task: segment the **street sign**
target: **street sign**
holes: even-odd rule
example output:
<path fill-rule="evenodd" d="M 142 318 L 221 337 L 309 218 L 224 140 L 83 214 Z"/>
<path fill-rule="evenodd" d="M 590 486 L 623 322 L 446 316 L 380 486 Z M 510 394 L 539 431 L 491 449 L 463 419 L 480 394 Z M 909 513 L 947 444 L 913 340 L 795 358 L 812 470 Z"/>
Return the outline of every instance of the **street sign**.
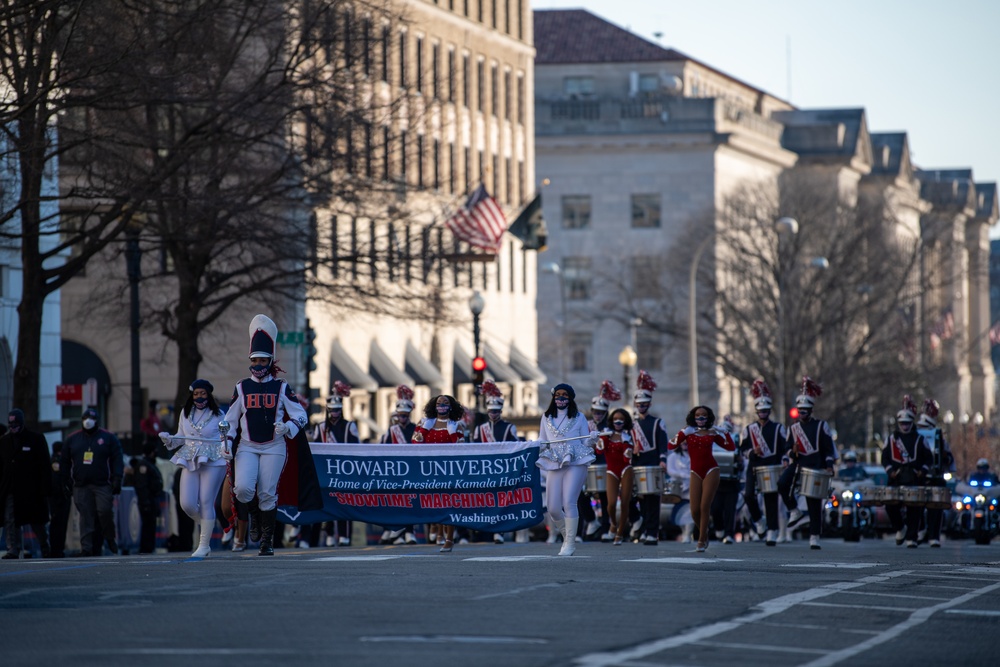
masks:
<path fill-rule="evenodd" d="M 56 401 L 58 405 L 83 405 L 83 391 L 84 385 L 80 384 L 64 384 L 56 386 Z"/>
<path fill-rule="evenodd" d="M 304 332 L 300 331 L 280 331 L 279 330 L 276 343 L 280 345 L 298 345 L 304 343 Z"/>

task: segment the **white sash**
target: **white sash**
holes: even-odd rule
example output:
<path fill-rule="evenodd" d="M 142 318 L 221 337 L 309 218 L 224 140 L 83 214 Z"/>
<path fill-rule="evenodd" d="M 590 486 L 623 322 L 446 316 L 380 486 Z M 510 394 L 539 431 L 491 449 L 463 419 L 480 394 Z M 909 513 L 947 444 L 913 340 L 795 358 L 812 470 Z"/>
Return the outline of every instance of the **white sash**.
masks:
<path fill-rule="evenodd" d="M 910 461 L 909 453 L 904 444 L 893 434 L 890 438 L 890 443 L 892 458 L 897 462 L 903 464 L 908 464 Z"/>
<path fill-rule="evenodd" d="M 389 428 L 392 440 L 394 444 L 407 444 L 408 442 L 402 429 L 397 423 Z"/>
<path fill-rule="evenodd" d="M 633 429 L 633 436 L 638 443 L 639 443 L 640 453 L 644 453 L 652 450 L 653 448 L 647 439 L 640 425 L 636 424 Z M 655 433 L 656 423 L 654 420 L 654 431 Z"/>
<path fill-rule="evenodd" d="M 759 423 L 753 423 L 748 426 L 748 429 L 754 451 L 757 456 L 762 458 L 770 456 L 774 453 L 764 437 Z"/>
<path fill-rule="evenodd" d="M 487 422 L 479 426 L 479 437 L 481 442 L 488 443 L 495 443 L 494 430 L 492 422 Z"/>
<path fill-rule="evenodd" d="M 791 426 L 791 433 L 796 443 L 796 447 L 800 453 L 808 455 L 816 453 L 818 450 L 818 446 L 813 445 L 806 435 L 800 423 L 797 422 Z"/>

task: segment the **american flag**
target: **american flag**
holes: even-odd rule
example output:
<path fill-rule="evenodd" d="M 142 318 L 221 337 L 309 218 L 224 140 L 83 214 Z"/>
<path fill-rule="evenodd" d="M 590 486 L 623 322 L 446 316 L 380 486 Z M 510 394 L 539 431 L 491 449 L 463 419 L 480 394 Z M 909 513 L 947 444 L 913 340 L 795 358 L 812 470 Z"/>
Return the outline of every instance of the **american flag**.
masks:
<path fill-rule="evenodd" d="M 457 238 L 472 246 L 498 253 L 504 232 L 507 228 L 507 223 L 501 207 L 486 191 L 485 186 L 481 184 L 470 196 L 463 206 L 446 221 L 447 226 Z"/>

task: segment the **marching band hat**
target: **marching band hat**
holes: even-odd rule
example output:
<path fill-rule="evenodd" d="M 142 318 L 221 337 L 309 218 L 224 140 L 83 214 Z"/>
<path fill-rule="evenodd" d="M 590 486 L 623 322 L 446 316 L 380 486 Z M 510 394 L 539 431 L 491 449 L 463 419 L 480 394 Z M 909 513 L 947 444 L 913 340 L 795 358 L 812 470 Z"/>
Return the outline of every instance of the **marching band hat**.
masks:
<path fill-rule="evenodd" d="M 752 383 L 751 392 L 754 400 L 755 410 L 760 411 L 771 410 L 773 405 L 769 387 L 763 379 L 757 379 Z"/>
<path fill-rule="evenodd" d="M 351 386 L 344 382 L 338 380 L 334 382 L 333 389 L 329 397 L 326 405 L 327 409 L 343 409 L 343 399 L 351 394 Z"/>
<path fill-rule="evenodd" d="M 606 412 L 609 410 L 611 403 L 621 400 L 622 395 L 612 381 L 606 379 L 602 382 L 599 395 L 592 398 L 591 409 Z"/>
<path fill-rule="evenodd" d="M 640 370 L 636 382 L 637 389 L 633 396 L 634 403 L 648 403 L 652 401 L 653 390 L 658 386 L 651 376 L 644 370 Z"/>
<path fill-rule="evenodd" d="M 415 406 L 413 400 L 414 393 L 413 389 L 405 385 L 400 385 L 396 388 L 397 399 L 395 406 L 395 412 L 400 413 L 411 413 Z"/>
<path fill-rule="evenodd" d="M 486 397 L 486 404 L 487 410 L 502 410 L 504 406 L 505 401 L 501 390 L 492 379 L 486 379 L 481 386 L 481 391 Z"/>
<path fill-rule="evenodd" d="M 249 327 L 250 345 L 249 359 L 263 357 L 274 358 L 275 350 L 275 343 L 277 336 L 277 328 L 274 322 L 268 316 L 261 314 L 257 314 L 252 320 Z"/>
<path fill-rule="evenodd" d="M 897 422 L 905 422 L 912 423 L 916 418 L 917 409 L 915 404 L 910 395 L 908 394 L 903 396 L 902 409 L 896 413 L 896 418 Z"/>
<path fill-rule="evenodd" d="M 934 400 L 928 397 L 924 402 L 923 410 L 917 421 L 918 428 L 937 428 L 937 423 L 936 418 L 939 413 L 940 405 Z"/>
<path fill-rule="evenodd" d="M 808 376 L 803 376 L 802 391 L 796 398 L 796 407 L 811 410 L 815 404 L 815 400 L 822 395 L 822 387 Z"/>

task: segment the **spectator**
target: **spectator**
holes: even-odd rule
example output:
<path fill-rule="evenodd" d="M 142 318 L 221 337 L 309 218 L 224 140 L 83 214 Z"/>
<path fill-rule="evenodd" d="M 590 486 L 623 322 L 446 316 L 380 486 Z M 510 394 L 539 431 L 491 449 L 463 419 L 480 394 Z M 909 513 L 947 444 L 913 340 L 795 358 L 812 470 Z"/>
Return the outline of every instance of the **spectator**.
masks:
<path fill-rule="evenodd" d="M 60 466 L 63 488 L 67 488 L 72 481 L 74 502 L 80 515 L 81 556 L 98 556 L 102 554 L 105 539 L 112 554 L 118 554 L 113 511 L 113 496 L 120 494 L 124 466 L 120 441 L 114 434 L 98 427 L 98 413 L 92 408 L 88 408 L 82 415 L 82 430 L 74 432 L 65 441 L 61 455 Z M 99 521 L 102 538 L 95 541 L 95 526 Z"/>
<path fill-rule="evenodd" d="M 71 495 L 64 492 L 61 482 L 60 463 L 61 452 L 63 447 L 62 441 L 52 442 L 52 452 L 50 460 L 52 493 L 49 497 L 49 513 L 50 517 L 49 536 L 51 558 L 63 558 L 64 553 L 67 528 L 71 507 Z"/>
<path fill-rule="evenodd" d="M 162 476 L 156 465 L 155 458 L 156 444 L 150 443 L 145 445 L 143 456 L 134 458 L 130 463 L 133 473 L 133 484 L 136 495 L 141 521 L 140 544 L 139 553 L 143 554 L 154 553 L 156 545 L 156 529 L 160 511 L 160 502 L 164 488 Z"/>
<path fill-rule="evenodd" d="M 0 504 L 5 523 L 7 551 L 3 559 L 15 559 L 21 557 L 23 545 L 21 527 L 30 523 L 40 544 L 42 558 L 48 558 L 50 552 L 46 529 L 48 518 L 47 496 L 51 494 L 51 483 L 47 443 L 42 435 L 24 428 L 24 412 L 16 408 L 10 411 L 8 418 L 8 432 L 0 438 Z"/>

